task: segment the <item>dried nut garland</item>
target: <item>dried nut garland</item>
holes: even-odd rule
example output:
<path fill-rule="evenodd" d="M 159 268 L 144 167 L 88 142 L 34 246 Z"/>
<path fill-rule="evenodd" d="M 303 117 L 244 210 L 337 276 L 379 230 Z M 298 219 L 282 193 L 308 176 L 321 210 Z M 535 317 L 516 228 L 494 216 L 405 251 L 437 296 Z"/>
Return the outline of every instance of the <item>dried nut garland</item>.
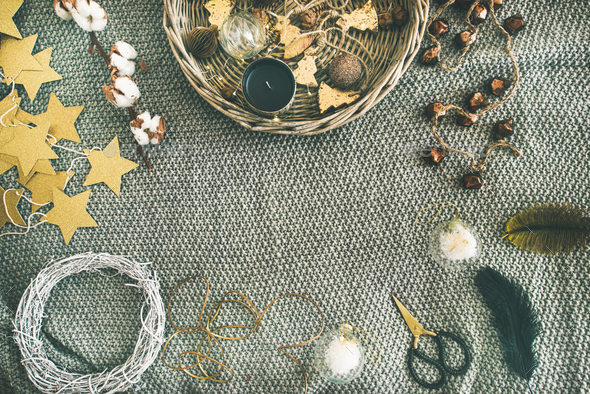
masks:
<path fill-rule="evenodd" d="M 440 164 L 446 155 L 450 152 L 459 153 L 469 158 L 471 170 L 463 176 L 464 187 L 468 189 L 480 189 L 484 183 L 481 173 L 485 166 L 492 150 L 499 147 L 511 149 L 517 157 L 523 155 L 520 151 L 509 144 L 506 139 L 514 134 L 514 123 L 512 119 L 508 119 L 497 122 L 493 129 L 493 137 L 498 141 L 489 145 L 481 162 L 477 164 L 475 156 L 471 153 L 450 147 L 438 134 L 437 129 L 439 120 L 446 115 L 447 111 L 452 109 L 458 112 L 456 121 L 459 126 L 469 127 L 478 122 L 481 116 L 487 112 L 500 106 L 508 100 L 514 92 L 519 80 L 518 66 L 511 50 L 511 36 L 524 29 L 524 23 L 521 15 L 517 14 L 505 20 L 503 26 L 499 22 L 495 13 L 502 5 L 502 0 L 436 0 L 441 6 L 430 20 L 427 26 L 428 36 L 435 45 L 426 49 L 420 57 L 420 62 L 426 65 L 437 65 L 447 71 L 455 71 L 460 65 L 464 55 L 475 42 L 477 37 L 477 26 L 485 22 L 491 14 L 492 20 L 496 26 L 504 35 L 506 42 L 506 51 L 511 60 L 514 72 L 512 81 L 501 78 L 494 78 L 490 83 L 491 93 L 496 96 L 500 96 L 510 89 L 508 95 L 500 101 L 491 104 L 482 92 L 475 92 L 466 98 L 466 109 L 451 104 L 445 105 L 439 102 L 435 102 L 428 105 L 425 110 L 426 115 L 432 122 L 432 132 L 435 139 L 440 146 L 426 149 L 421 152 L 425 161 L 432 164 Z M 439 17 L 446 8 L 452 4 L 456 4 L 466 10 L 465 22 L 469 25 L 469 30 L 465 30 L 455 35 L 455 41 L 461 50 L 461 54 L 455 67 L 446 66 L 441 60 L 441 45 L 437 38 L 445 34 L 450 30 L 447 20 Z"/>

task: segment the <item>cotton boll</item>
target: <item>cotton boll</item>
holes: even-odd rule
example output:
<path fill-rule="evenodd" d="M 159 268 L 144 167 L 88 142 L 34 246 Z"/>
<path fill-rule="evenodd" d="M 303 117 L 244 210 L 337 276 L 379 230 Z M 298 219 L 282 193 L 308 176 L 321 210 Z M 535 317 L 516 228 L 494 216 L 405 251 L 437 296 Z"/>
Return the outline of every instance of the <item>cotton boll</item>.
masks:
<path fill-rule="evenodd" d="M 118 90 L 110 86 L 103 86 L 102 88 L 109 102 L 118 107 L 130 107 L 134 104 L 135 100 L 125 97 L 125 95 Z"/>
<path fill-rule="evenodd" d="M 124 58 L 129 60 L 130 59 L 135 59 L 138 55 L 136 51 L 131 45 L 124 41 L 119 41 L 114 44 L 114 45 L 111 51 L 111 53 L 117 53 Z"/>
<path fill-rule="evenodd" d="M 147 133 L 143 131 L 140 132 L 134 135 L 134 137 L 138 144 L 143 146 L 146 145 L 147 145 L 151 142 Z"/>
<path fill-rule="evenodd" d="M 94 31 L 100 31 L 104 30 L 107 24 L 108 20 L 105 18 L 103 19 L 97 19 L 92 21 L 90 26 L 93 32 Z"/>
<path fill-rule="evenodd" d="M 75 4 L 75 7 L 79 15 L 84 18 L 88 18 L 91 14 L 92 10 L 91 8 L 90 1 L 88 0 L 77 0 Z"/>
<path fill-rule="evenodd" d="M 70 10 L 72 6 L 69 2 L 65 4 L 60 1 L 62 0 L 54 0 L 54 10 L 57 16 L 64 20 L 71 20 L 72 16 L 66 7 L 66 4 L 69 4 Z"/>
<path fill-rule="evenodd" d="M 137 120 L 141 122 L 141 126 L 142 130 L 149 130 L 151 127 L 152 122 L 151 117 L 148 111 L 145 111 L 137 116 Z"/>
<path fill-rule="evenodd" d="M 133 79 L 127 76 L 122 76 L 124 77 L 119 77 L 114 80 L 113 87 L 118 90 L 127 98 L 135 101 L 140 97 L 140 93 L 138 88 Z"/>
<path fill-rule="evenodd" d="M 117 74 L 120 76 L 132 76 L 135 72 L 135 62 L 128 60 L 116 53 L 112 53 L 110 57 L 111 61 L 111 66 L 117 69 Z"/>
<path fill-rule="evenodd" d="M 165 129 L 162 116 L 157 115 L 152 118 L 151 123 L 150 131 L 154 133 L 162 133 L 166 130 Z"/>
<path fill-rule="evenodd" d="M 151 144 L 155 145 L 160 143 L 162 138 L 162 136 L 160 135 L 155 135 L 157 136 L 152 137 L 150 141 Z"/>
<path fill-rule="evenodd" d="M 86 17 L 81 16 L 77 11 L 72 11 L 71 15 L 75 22 L 84 30 L 88 32 L 92 32 L 91 24 L 90 20 Z"/>

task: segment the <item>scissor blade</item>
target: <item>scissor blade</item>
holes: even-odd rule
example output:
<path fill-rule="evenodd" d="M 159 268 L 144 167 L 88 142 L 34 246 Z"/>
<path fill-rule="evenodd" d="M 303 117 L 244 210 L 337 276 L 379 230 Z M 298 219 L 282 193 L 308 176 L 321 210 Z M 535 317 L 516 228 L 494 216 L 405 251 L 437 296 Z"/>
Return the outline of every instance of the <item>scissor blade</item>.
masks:
<path fill-rule="evenodd" d="M 414 336 L 417 337 L 424 333 L 424 330 L 422 326 L 408 311 L 400 302 L 396 297 L 392 295 L 402 315 Z"/>

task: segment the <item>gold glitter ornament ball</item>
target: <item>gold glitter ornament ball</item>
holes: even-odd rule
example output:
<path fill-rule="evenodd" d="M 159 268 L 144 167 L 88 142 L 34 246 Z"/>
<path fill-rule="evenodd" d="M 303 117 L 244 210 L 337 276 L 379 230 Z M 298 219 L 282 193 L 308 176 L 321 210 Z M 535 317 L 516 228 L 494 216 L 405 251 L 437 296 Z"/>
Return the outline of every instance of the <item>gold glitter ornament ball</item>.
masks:
<path fill-rule="evenodd" d="M 196 27 L 189 32 L 187 36 L 187 44 L 190 51 L 196 58 L 204 58 L 212 56 L 216 51 L 218 44 L 218 27 L 214 24 L 209 27 Z"/>
<path fill-rule="evenodd" d="M 363 69 L 361 63 L 357 57 L 349 54 L 344 53 L 334 58 L 330 64 L 329 69 L 329 75 L 331 80 L 337 88 L 346 90 L 352 88 L 361 78 Z"/>

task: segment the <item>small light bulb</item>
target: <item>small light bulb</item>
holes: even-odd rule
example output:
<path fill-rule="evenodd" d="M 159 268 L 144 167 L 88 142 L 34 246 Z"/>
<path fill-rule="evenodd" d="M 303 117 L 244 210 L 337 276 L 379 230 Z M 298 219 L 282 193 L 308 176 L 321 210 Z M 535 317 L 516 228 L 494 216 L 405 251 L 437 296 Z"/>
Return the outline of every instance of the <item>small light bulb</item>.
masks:
<path fill-rule="evenodd" d="M 272 120 L 277 122 L 280 120 L 278 119 L 280 118 L 276 117 Z"/>
<path fill-rule="evenodd" d="M 310 92 L 308 92 L 308 95 L 311 96 L 313 94 Z"/>
<path fill-rule="evenodd" d="M 221 77 L 219 77 L 219 81 L 222 81 L 224 79 Z"/>

